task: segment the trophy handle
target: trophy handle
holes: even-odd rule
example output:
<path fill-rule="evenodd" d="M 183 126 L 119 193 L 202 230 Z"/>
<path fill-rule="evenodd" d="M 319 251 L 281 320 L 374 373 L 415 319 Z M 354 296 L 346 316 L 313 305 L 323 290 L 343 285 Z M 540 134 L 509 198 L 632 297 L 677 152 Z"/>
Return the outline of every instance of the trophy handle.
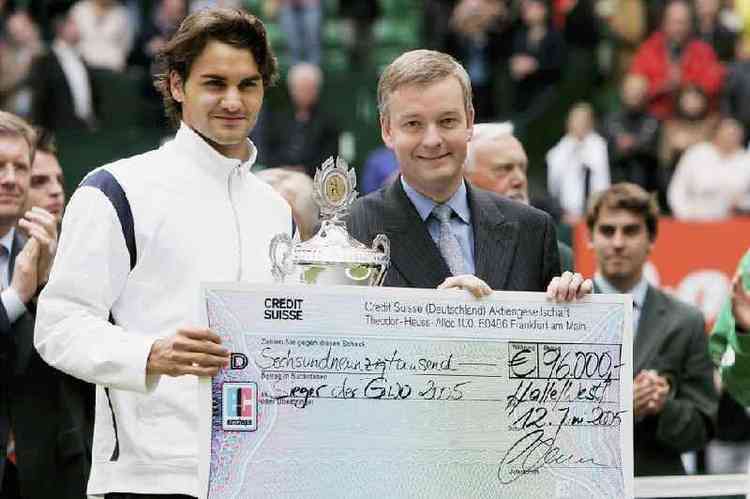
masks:
<path fill-rule="evenodd" d="M 292 270 L 292 257 L 294 245 L 290 236 L 286 233 L 280 233 L 272 238 L 269 248 L 269 255 L 272 265 L 272 274 L 276 282 L 283 282 L 286 276 L 290 274 Z"/>
<path fill-rule="evenodd" d="M 383 264 L 380 270 L 380 274 L 376 280 L 375 286 L 381 286 L 384 280 L 389 266 L 390 258 L 390 242 L 387 236 L 383 234 L 378 234 L 374 239 L 372 245 L 372 249 L 382 252 L 385 256 L 388 263 Z"/>

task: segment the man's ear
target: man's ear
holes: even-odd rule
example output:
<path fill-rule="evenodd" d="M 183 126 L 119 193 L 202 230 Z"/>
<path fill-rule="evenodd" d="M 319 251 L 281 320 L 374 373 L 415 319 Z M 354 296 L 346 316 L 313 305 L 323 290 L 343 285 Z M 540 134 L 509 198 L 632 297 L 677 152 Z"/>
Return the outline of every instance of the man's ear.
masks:
<path fill-rule="evenodd" d="M 392 137 L 390 120 L 389 116 L 382 114 L 381 113 L 380 118 L 381 136 L 384 143 L 389 149 L 393 149 L 393 137 Z"/>
<path fill-rule="evenodd" d="M 467 132 L 466 141 L 468 142 L 472 139 L 473 135 L 473 130 L 475 114 L 473 107 L 474 106 L 470 106 L 467 113 Z"/>
<path fill-rule="evenodd" d="M 184 92 L 184 83 L 182 80 L 182 78 L 177 71 L 172 70 L 169 74 L 169 86 L 172 97 L 178 102 L 181 103 L 185 100 Z"/>

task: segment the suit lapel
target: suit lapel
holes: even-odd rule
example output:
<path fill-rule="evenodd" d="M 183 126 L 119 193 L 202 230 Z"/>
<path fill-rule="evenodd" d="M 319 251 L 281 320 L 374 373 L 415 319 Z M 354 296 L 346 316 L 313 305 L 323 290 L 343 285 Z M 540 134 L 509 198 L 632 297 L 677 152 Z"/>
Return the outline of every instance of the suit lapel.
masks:
<path fill-rule="evenodd" d="M 662 324 L 666 311 L 666 307 L 660 295 L 655 292 L 653 288 L 649 286 L 644 302 L 634 343 L 634 375 L 651 363 L 651 361 L 658 352 L 658 346 L 661 341 Z"/>
<path fill-rule="evenodd" d="M 513 259 L 518 241 L 518 224 L 507 222 L 496 202 L 487 193 L 471 187 L 467 182 L 467 190 L 469 198 L 474 236 L 475 275 L 484 280 L 493 289 L 505 289 L 507 284 Z"/>
<path fill-rule="evenodd" d="M 404 191 L 400 179 L 396 179 L 386 191 L 385 195 L 383 229 L 390 240 L 392 249 L 391 264 L 403 277 L 411 287 L 422 288 L 435 288 L 451 274 L 438 249 L 431 237 L 425 224 Z"/>

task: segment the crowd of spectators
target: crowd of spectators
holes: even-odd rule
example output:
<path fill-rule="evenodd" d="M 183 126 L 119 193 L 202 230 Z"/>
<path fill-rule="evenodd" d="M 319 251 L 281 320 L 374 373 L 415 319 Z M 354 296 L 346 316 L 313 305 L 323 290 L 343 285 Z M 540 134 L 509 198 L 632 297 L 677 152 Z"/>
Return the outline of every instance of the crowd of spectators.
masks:
<path fill-rule="evenodd" d="M 570 221 L 583 213 L 587 196 L 616 181 L 630 181 L 658 194 L 664 209 L 678 217 L 691 217 L 671 203 L 670 182 L 689 148 L 712 141 L 721 117 L 733 117 L 741 128 L 743 149 L 750 124 L 750 9 L 746 1 L 698 0 L 422 0 L 423 17 L 419 44 L 450 53 L 466 67 L 472 81 L 477 122 L 510 121 L 531 152 L 530 177 L 533 192 L 546 189 Z M 143 93 L 158 108 L 160 99 L 151 86 L 151 75 L 160 70 L 154 56 L 188 13 L 213 4 L 251 8 L 279 30 L 282 47 L 279 51 L 289 75 L 284 107 L 265 113 L 256 134 L 262 145 L 260 162 L 268 167 L 289 166 L 311 173 L 326 156 L 337 153 L 342 127 L 319 102 L 327 72 L 325 22 L 335 17 L 351 71 L 378 64 L 371 58 L 379 38 L 374 33 L 388 31 L 385 1 L 258 0 L 157 0 L 145 3 L 120 0 L 19 0 L 2 2 L 3 18 L 0 40 L 0 107 L 52 130 L 95 130 L 100 122 L 100 102 L 109 88 L 98 88 L 92 74 L 123 74 L 136 68 L 141 72 Z M 590 150 L 592 141 L 600 148 L 603 137 L 605 157 L 583 161 L 587 174 L 563 175 L 581 167 L 558 163 L 569 161 L 570 151 Z M 589 104 L 593 127 L 587 137 L 573 135 L 569 126 L 582 101 Z M 538 146 L 538 124 L 559 122 L 570 112 L 563 135 Z M 736 213 L 741 207 L 734 204 L 721 212 L 723 217 Z M 365 151 L 359 151 L 359 161 L 365 165 Z M 544 148 L 536 158 L 535 146 Z"/>

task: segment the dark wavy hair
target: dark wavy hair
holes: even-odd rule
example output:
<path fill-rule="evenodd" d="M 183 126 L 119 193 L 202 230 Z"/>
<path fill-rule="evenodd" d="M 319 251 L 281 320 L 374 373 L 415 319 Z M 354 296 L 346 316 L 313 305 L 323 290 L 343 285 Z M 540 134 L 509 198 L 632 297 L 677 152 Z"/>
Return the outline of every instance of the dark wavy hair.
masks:
<path fill-rule="evenodd" d="M 182 105 L 173 98 L 170 88 L 170 75 L 174 70 L 184 83 L 187 79 L 194 62 L 200 55 L 209 41 L 218 41 L 238 48 L 250 50 L 258 67 L 265 88 L 274 85 L 278 78 L 277 60 L 269 44 L 264 24 L 255 16 L 239 9 L 217 8 L 208 8 L 193 13 L 184 20 L 177 31 L 158 54 L 156 62 L 160 70 L 154 77 L 154 85 L 162 96 L 167 117 L 174 126 L 178 126 L 182 117 Z"/>
<path fill-rule="evenodd" d="M 589 230 L 592 235 L 602 208 L 613 210 L 624 210 L 643 218 L 651 241 L 655 241 L 658 229 L 659 205 L 655 195 L 648 192 L 636 184 L 624 182 L 614 184 L 606 190 L 595 195 L 588 207 L 586 221 Z"/>

